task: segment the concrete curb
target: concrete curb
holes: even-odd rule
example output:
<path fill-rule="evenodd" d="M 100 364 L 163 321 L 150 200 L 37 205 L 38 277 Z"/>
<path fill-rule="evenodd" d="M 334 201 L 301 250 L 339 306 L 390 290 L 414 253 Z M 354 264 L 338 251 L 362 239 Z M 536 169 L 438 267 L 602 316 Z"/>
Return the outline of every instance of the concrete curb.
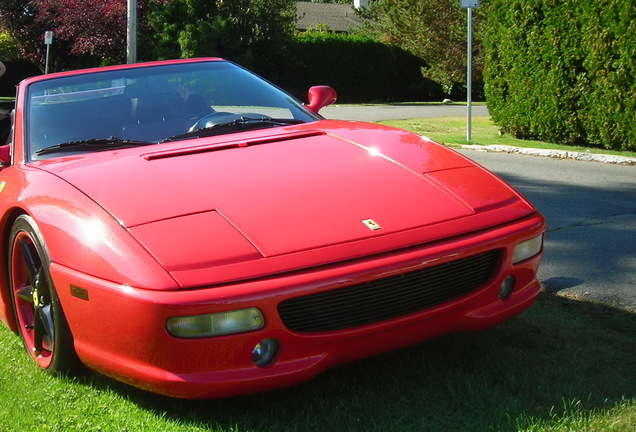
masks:
<path fill-rule="evenodd" d="M 636 166 L 636 158 L 610 155 L 576 152 L 561 150 L 554 150 L 538 149 L 514 147 L 515 146 L 495 145 L 484 146 L 478 145 L 462 145 L 461 148 L 479 151 L 494 152 L 502 152 L 527 155 L 565 159 L 571 159 L 583 161 L 589 161 L 614 164 L 627 165 Z"/>

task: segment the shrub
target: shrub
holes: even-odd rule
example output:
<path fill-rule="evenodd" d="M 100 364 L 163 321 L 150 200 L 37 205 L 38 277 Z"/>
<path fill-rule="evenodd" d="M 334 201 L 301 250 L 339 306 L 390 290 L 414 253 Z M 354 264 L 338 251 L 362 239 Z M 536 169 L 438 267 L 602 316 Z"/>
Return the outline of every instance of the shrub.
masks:
<path fill-rule="evenodd" d="M 488 29 L 484 41 L 486 52 L 485 91 L 491 116 L 504 130 L 520 138 L 530 138 L 565 144 L 585 144 L 619 150 L 636 150 L 636 48 L 631 35 L 636 34 L 636 11 L 631 0 L 492 0 L 488 5 Z"/>
<path fill-rule="evenodd" d="M 0 29 L 0 59 L 4 64 L 8 61 L 14 60 L 18 58 L 18 49 L 15 41 L 7 30 Z"/>
<path fill-rule="evenodd" d="M 300 97 L 304 97 L 309 86 L 319 84 L 330 85 L 337 90 L 340 101 L 349 102 L 435 100 L 441 100 L 444 96 L 440 85 L 422 77 L 421 68 L 426 65 L 417 57 L 395 46 L 385 44 L 371 39 L 365 36 L 327 32 L 307 32 L 297 35 L 291 48 L 290 64 L 285 66 L 288 72 L 278 84 Z"/>

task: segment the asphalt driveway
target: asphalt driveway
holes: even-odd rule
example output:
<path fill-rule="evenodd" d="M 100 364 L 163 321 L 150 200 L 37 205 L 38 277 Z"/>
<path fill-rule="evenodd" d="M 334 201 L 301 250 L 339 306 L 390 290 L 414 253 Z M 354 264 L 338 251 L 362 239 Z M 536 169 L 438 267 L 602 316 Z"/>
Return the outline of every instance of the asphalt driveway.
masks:
<path fill-rule="evenodd" d="M 629 166 L 501 153 L 488 153 L 471 150 L 462 150 L 464 154 L 498 174 L 526 196 L 546 217 L 548 224 L 543 261 L 538 276 L 546 290 L 566 296 L 587 298 L 627 310 L 636 312 L 636 166 Z"/>

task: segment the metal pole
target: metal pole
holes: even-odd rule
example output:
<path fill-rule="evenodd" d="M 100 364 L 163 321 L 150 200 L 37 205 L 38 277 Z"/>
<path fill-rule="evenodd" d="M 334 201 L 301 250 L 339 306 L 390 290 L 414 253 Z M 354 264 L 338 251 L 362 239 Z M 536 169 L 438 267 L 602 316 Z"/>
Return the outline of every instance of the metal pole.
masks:
<path fill-rule="evenodd" d="M 127 21 L 127 63 L 135 63 L 137 59 L 137 0 L 128 0 L 127 6 L 128 10 Z"/>
<path fill-rule="evenodd" d="M 47 44 L 46 47 L 46 52 L 45 69 L 45 74 L 48 74 L 49 64 L 49 58 L 50 44 Z"/>
<path fill-rule="evenodd" d="M 471 134 L 472 112 L 472 8 L 468 6 L 467 10 L 468 14 L 468 31 L 467 40 L 468 38 L 467 47 L 468 54 L 467 69 L 467 142 L 471 142 Z"/>

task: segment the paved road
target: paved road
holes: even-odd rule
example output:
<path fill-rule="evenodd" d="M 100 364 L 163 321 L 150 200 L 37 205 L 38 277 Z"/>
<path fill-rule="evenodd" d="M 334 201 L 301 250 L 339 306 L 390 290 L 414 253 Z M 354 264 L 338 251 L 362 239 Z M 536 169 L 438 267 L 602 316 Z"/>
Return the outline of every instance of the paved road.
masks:
<path fill-rule="evenodd" d="M 445 104 L 431 105 L 409 105 L 401 104 L 399 105 L 371 105 L 367 106 L 359 105 L 354 106 L 342 105 L 335 105 L 324 108 L 320 113 L 326 118 L 346 120 L 369 121 L 373 122 L 377 121 L 415 118 L 438 117 L 464 117 L 468 114 L 466 105 L 449 105 Z M 483 105 L 476 105 L 472 107 L 472 115 L 477 116 L 487 116 L 488 112 L 487 107 Z"/>
<path fill-rule="evenodd" d="M 508 154 L 462 150 L 464 154 L 498 174 L 525 195 L 546 217 L 548 225 L 544 257 L 538 276 L 545 289 L 564 295 L 588 298 L 628 310 L 636 312 L 636 167 Z"/>
<path fill-rule="evenodd" d="M 546 289 L 563 295 L 588 298 L 636 312 L 636 167 L 501 153 L 489 153 L 463 149 L 462 152 L 499 175 L 528 197 L 547 218 L 548 226 L 544 258 L 538 277 Z M 466 116 L 466 106 L 444 105 L 407 106 L 400 105 L 384 107 L 328 107 L 321 112 L 328 118 L 376 121 L 386 119 L 450 116 Z M 486 107 L 474 107 L 473 115 L 488 115 Z"/>

